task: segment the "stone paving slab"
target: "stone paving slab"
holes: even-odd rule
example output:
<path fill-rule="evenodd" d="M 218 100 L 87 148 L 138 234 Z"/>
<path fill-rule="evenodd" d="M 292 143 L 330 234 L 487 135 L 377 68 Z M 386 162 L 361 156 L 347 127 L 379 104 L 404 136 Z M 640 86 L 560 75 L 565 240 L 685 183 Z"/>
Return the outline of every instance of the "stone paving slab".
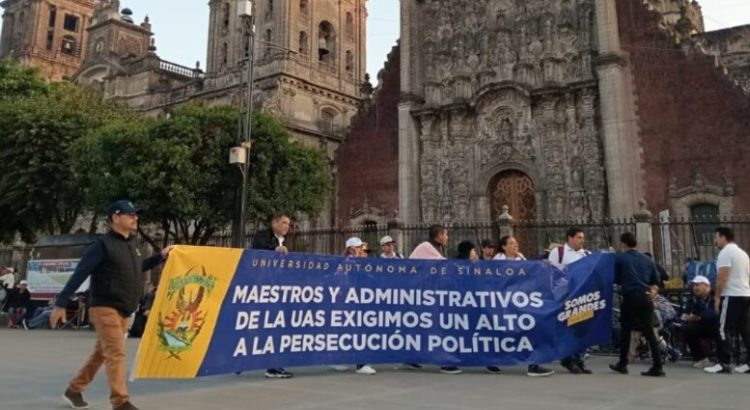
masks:
<path fill-rule="evenodd" d="M 296 377 L 289 380 L 265 380 L 260 372 L 177 381 L 148 380 L 130 384 L 134 403 L 144 410 L 252 409 L 275 410 L 444 410 L 453 409 L 470 410 L 503 409 L 544 410 L 590 409 L 601 410 L 657 409 L 702 410 L 747 409 L 750 402 L 750 375 L 708 375 L 690 367 L 688 361 L 668 365 L 666 379 L 643 378 L 638 373 L 648 367 L 643 362 L 632 365 L 628 376 L 611 373 L 606 366 L 614 359 L 607 357 L 594 357 L 588 362 L 595 372 L 592 376 L 563 374 L 559 365 L 550 366 L 560 373 L 550 378 L 527 378 L 524 368 L 505 368 L 502 375 L 489 375 L 478 369 L 469 369 L 459 376 L 444 375 L 432 367 L 417 371 L 396 369 L 392 364 L 375 366 L 379 374 L 372 376 L 357 375 L 352 372 L 338 373 L 322 367 L 295 369 Z M 0 329 L 0 410 L 53 410 L 66 408 L 60 398 L 68 380 L 83 362 L 93 348 L 94 336 L 91 331 L 60 331 Z M 106 380 L 102 371 L 85 395 L 93 409 L 109 410 Z M 131 362 L 139 341 L 128 339 L 128 353 Z"/>

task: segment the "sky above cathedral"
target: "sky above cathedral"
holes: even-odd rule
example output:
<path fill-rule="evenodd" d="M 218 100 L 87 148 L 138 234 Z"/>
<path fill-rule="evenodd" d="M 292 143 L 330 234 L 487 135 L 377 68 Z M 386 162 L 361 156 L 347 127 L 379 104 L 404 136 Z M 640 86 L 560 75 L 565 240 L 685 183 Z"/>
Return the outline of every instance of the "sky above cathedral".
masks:
<path fill-rule="evenodd" d="M 208 0 L 121 0 L 122 6 L 132 8 L 136 22 L 141 22 L 146 14 L 150 16 L 156 38 L 159 55 L 164 59 L 191 67 L 198 61 L 205 67 L 208 25 Z M 381 68 L 388 54 L 399 36 L 399 0 L 369 0 L 367 4 L 368 10 L 367 43 L 367 70 L 374 79 Z M 750 24 L 750 0 L 700 0 L 703 10 L 706 29 L 713 30 L 746 24 Z"/>

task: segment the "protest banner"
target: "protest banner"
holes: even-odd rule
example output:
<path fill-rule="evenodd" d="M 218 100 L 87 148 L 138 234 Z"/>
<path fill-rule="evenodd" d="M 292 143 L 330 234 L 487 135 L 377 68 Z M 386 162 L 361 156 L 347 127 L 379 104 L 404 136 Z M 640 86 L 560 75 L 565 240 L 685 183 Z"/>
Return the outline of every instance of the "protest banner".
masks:
<path fill-rule="evenodd" d="M 188 378 L 267 368 L 360 363 L 414 363 L 459 366 L 501 366 L 550 362 L 610 340 L 614 255 L 597 252 L 560 271 L 545 261 L 526 262 L 445 260 L 439 261 L 354 258 L 216 248 L 178 246 L 173 250 L 165 268 L 136 359 L 133 378 Z"/>

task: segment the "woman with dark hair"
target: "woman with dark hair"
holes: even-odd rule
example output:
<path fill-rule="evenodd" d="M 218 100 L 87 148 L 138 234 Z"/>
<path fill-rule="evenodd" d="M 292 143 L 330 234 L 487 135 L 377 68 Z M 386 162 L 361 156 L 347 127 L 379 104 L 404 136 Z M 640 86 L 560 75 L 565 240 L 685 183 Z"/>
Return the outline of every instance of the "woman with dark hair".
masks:
<path fill-rule="evenodd" d="M 468 259 L 472 261 L 479 260 L 479 255 L 476 250 L 475 245 L 470 241 L 464 241 L 458 244 L 458 254 L 456 259 Z"/>
<path fill-rule="evenodd" d="M 519 251 L 519 245 L 517 240 L 513 236 L 507 235 L 501 238 L 499 242 L 498 253 L 493 260 L 518 261 L 524 261 L 527 259 Z M 547 369 L 535 364 L 533 364 L 528 366 L 527 375 L 531 377 L 545 377 L 554 374 L 554 371 Z"/>
<path fill-rule="evenodd" d="M 505 235 L 500 239 L 498 253 L 494 259 L 499 260 L 522 261 L 527 259 L 519 251 L 519 245 L 517 240 L 513 237 L 509 235 Z"/>

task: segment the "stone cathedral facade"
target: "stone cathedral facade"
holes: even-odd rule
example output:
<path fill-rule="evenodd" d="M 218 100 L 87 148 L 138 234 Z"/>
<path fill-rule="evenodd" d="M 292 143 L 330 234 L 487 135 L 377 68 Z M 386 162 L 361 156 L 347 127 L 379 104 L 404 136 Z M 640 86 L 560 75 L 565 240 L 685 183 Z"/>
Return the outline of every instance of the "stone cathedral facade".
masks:
<path fill-rule="evenodd" d="M 517 218 L 530 220 L 565 216 L 583 219 L 604 217 L 606 196 L 603 131 L 598 120 L 601 116 L 599 89 L 594 62 L 596 53 L 593 0 L 533 1 L 461 1 L 428 0 L 423 2 L 408 2 L 405 16 L 412 21 L 401 43 L 410 74 L 402 90 L 415 95 L 405 119 L 411 125 L 401 137 L 403 146 L 409 141 L 414 149 L 401 152 L 413 166 L 410 172 L 417 185 L 404 194 L 409 197 L 403 214 L 411 216 L 419 213 L 424 221 L 483 220 L 497 217 L 505 204 Z"/>
<path fill-rule="evenodd" d="M 679 137 L 700 139 L 696 128 L 673 119 L 699 110 L 721 83 L 729 86 L 738 106 L 747 108 L 748 99 L 742 83 L 722 69 L 719 49 L 713 57 L 708 46 L 716 37 L 704 32 L 700 5 L 692 1 L 582 0 L 425 0 L 401 2 L 402 36 L 400 44 L 399 165 L 399 216 L 405 221 L 470 221 L 495 220 L 506 204 L 516 219 L 533 220 L 577 219 L 582 220 L 632 216 L 641 198 L 651 199 L 657 207 L 688 215 L 691 204 L 678 208 L 665 183 L 655 176 L 667 173 L 689 185 L 696 175 L 712 172 L 721 197 L 709 201 L 716 206 L 733 202 L 722 187 L 733 184 L 741 175 L 705 160 L 677 153 Z M 677 93 L 701 76 L 710 76 L 693 97 L 672 101 L 658 109 L 645 109 L 657 94 Z M 750 56 L 750 45 L 744 29 L 720 38 L 732 38 L 741 45 L 733 57 Z M 695 71 L 693 80 L 685 77 L 685 70 L 668 74 L 669 81 L 654 79 L 660 70 L 666 74 L 682 64 Z M 704 106 L 704 112 L 718 112 L 717 122 L 737 123 L 713 106 Z M 719 130 L 703 130 L 704 139 Z M 650 49 L 654 60 L 642 59 Z M 684 203 L 701 202 L 698 197 Z M 721 213 L 732 211 L 725 205 Z"/>

